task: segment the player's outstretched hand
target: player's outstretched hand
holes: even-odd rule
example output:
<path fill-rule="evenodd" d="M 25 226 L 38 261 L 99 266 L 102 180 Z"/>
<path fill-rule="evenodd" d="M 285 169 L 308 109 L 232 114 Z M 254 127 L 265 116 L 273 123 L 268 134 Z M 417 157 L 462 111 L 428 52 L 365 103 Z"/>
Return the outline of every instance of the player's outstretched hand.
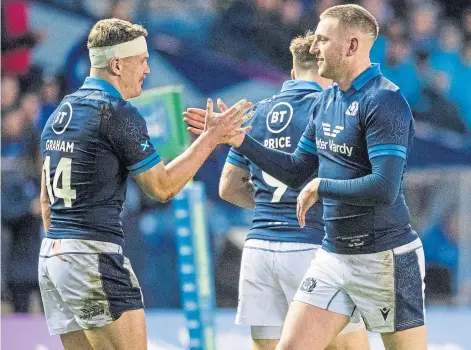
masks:
<path fill-rule="evenodd" d="M 228 143 L 235 136 L 244 134 L 251 130 L 251 126 L 241 127 L 241 118 L 248 110 L 253 105 L 245 99 L 239 101 L 231 107 L 218 115 L 215 115 L 213 111 L 213 100 L 208 99 L 206 108 L 204 132 L 213 135 L 218 143 Z"/>
<path fill-rule="evenodd" d="M 297 198 L 297 217 L 300 227 L 305 227 L 305 217 L 308 210 L 318 199 L 318 189 L 320 181 L 320 178 L 315 178 L 306 185 L 299 194 Z"/>
<path fill-rule="evenodd" d="M 188 124 L 187 130 L 193 133 L 193 134 L 200 135 L 204 132 L 205 128 L 207 110 L 205 110 L 198 108 L 188 108 L 183 114 L 184 118 L 184 122 Z M 226 140 L 229 144 L 238 146 L 242 143 L 245 133 L 250 129 L 249 127 L 236 129 L 239 131 L 245 130 L 242 133 L 238 132 L 230 140 Z M 230 108 L 228 108 L 224 102 L 219 98 L 217 101 L 218 106 L 221 112 L 222 113 L 215 113 L 213 110 L 213 115 L 215 118 L 222 117 L 224 113 L 228 112 Z M 241 125 L 252 118 L 254 111 L 247 112 L 247 108 L 237 122 Z M 251 107 L 251 103 L 246 104 Z"/>
<path fill-rule="evenodd" d="M 205 120 L 206 110 L 198 108 L 189 108 L 183 113 L 184 119 L 183 117 L 184 122 L 188 125 L 187 130 L 196 135 L 200 135 L 204 132 Z M 220 114 L 213 112 L 216 117 Z"/>

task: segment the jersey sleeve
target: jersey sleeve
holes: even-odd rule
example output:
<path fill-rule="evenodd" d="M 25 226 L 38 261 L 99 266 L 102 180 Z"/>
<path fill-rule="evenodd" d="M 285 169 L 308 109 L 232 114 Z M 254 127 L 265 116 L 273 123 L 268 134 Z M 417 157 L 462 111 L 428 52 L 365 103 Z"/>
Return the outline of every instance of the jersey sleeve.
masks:
<path fill-rule="evenodd" d="M 161 161 L 160 157 L 150 141 L 145 120 L 140 114 L 137 109 L 127 102 L 122 108 L 116 108 L 112 113 L 102 113 L 101 130 L 110 143 L 114 152 L 117 156 L 124 164 L 133 177 L 153 167 Z M 101 107 L 106 109 L 111 107 Z"/>
<path fill-rule="evenodd" d="M 366 141 L 369 159 L 380 156 L 396 156 L 406 160 L 409 146 L 409 136 L 412 130 L 412 113 L 408 104 L 402 94 L 398 91 L 385 90 L 375 96 L 367 108 L 364 121 Z"/>
<path fill-rule="evenodd" d="M 249 166 L 249 162 L 242 154 L 232 147 L 229 151 L 227 158 L 226 157 L 226 162 L 243 169 L 250 171 Z"/>
<path fill-rule="evenodd" d="M 308 155 L 312 156 L 313 155 L 317 156 L 316 137 L 315 131 L 314 114 L 310 119 L 308 124 L 299 141 L 296 151 L 299 155 L 303 157 Z"/>

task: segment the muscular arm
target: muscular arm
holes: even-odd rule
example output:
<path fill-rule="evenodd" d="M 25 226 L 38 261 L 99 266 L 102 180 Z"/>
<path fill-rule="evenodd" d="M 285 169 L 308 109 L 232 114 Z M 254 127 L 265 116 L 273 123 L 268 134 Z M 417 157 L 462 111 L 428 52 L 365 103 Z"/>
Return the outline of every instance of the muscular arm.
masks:
<path fill-rule="evenodd" d="M 43 170 L 42 172 L 41 187 L 40 198 L 40 202 L 42 219 L 44 230 L 47 233 L 51 223 L 51 212 L 49 204 L 50 204 L 47 192 L 46 185 L 45 174 Z"/>
<path fill-rule="evenodd" d="M 152 198 L 162 202 L 167 201 L 177 194 L 194 175 L 217 145 L 226 141 L 235 135 L 246 132 L 249 128 L 238 128 L 242 116 L 251 105 L 245 100 L 241 100 L 225 112 L 215 117 L 213 113 L 212 101 L 208 100 L 206 115 L 207 120 L 205 129 L 201 136 L 194 142 L 184 152 L 169 163 L 165 165 L 161 162 L 150 141 L 145 120 L 134 107 L 130 106 L 121 109 L 114 119 L 111 127 L 109 119 L 102 121 L 102 128 L 124 161 L 131 175 L 135 178 L 136 182 L 146 194 Z M 126 134 L 127 139 L 123 142 L 122 133 Z"/>
<path fill-rule="evenodd" d="M 144 192 L 150 197 L 156 200 L 163 202 L 167 201 L 177 194 L 195 174 L 217 145 L 214 137 L 209 134 L 203 134 L 184 152 L 169 163 L 165 165 L 161 162 L 149 169 L 135 176 L 135 181 Z"/>
<path fill-rule="evenodd" d="M 250 209 L 255 207 L 254 196 L 255 189 L 250 179 L 250 175 L 249 171 L 226 162 L 221 175 L 219 186 L 219 194 L 221 198 L 237 206 Z"/>

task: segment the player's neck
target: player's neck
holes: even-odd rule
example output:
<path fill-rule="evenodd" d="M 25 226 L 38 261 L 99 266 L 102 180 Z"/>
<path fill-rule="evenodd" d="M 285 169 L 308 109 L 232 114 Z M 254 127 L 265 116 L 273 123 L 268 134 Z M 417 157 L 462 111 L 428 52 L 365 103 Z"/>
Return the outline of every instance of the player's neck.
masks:
<path fill-rule="evenodd" d="M 352 64 L 343 75 L 342 78 L 337 81 L 337 83 L 341 90 L 345 92 L 351 87 L 353 81 L 361 74 L 367 69 L 370 68 L 371 64 L 370 60 L 369 59 L 360 60 L 352 62 Z"/>
<path fill-rule="evenodd" d="M 332 80 L 321 77 L 315 72 L 309 71 L 310 70 L 306 71 L 302 71 L 297 73 L 295 79 L 296 80 L 301 80 L 310 81 L 314 82 L 318 84 L 324 89 L 330 85 Z"/>
<path fill-rule="evenodd" d="M 102 69 L 96 69 L 92 68 L 90 71 L 90 77 L 94 77 L 106 81 L 115 87 L 125 100 L 126 99 L 121 88 L 120 90 L 120 85 L 118 80 L 116 76 L 112 76 Z"/>

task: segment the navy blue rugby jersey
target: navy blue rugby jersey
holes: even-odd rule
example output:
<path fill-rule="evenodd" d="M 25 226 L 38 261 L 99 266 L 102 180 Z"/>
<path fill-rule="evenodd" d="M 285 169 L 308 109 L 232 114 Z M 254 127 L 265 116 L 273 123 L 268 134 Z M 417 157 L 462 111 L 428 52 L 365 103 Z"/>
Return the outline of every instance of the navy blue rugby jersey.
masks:
<path fill-rule="evenodd" d="M 234 148 L 231 148 L 226 161 L 234 165 L 250 171 L 252 181 L 255 187 L 255 207 L 253 217 L 253 225 L 246 239 L 260 239 L 272 241 L 300 242 L 316 244 L 321 244 L 325 233 L 322 217 L 322 203 L 317 203 L 306 213 L 306 227 L 300 228 L 296 215 L 297 198 L 299 191 L 290 188 L 281 182 L 261 170 Z M 253 128 L 249 134 L 256 140 L 268 147 L 277 149 L 290 153 L 294 151 L 311 117 L 314 103 L 322 89 L 316 82 L 297 80 L 291 80 L 284 82 L 281 92 L 268 99 L 262 100 L 255 105 L 255 114 L 251 121 Z"/>
<path fill-rule="evenodd" d="M 126 194 L 126 182 L 129 174 L 134 176 L 149 169 L 160 162 L 160 158 L 150 141 L 145 121 L 136 108 L 122 98 L 118 90 L 109 83 L 98 78 L 88 77 L 80 89 L 62 100 L 59 106 L 48 119 L 41 137 L 41 148 L 48 195 L 51 209 L 51 225 L 46 236 L 53 239 L 62 238 L 87 239 L 116 243 L 122 245 L 124 236 L 120 216 Z"/>
<path fill-rule="evenodd" d="M 336 180 L 346 180 L 360 178 L 372 173 L 371 160 L 376 157 L 399 157 L 406 160 L 411 145 L 414 132 L 412 113 L 399 88 L 381 74 L 379 65 L 373 65 L 354 80 L 350 89 L 343 93 L 336 83 L 324 91 L 314 109 L 314 115 L 303 135 L 317 150 L 299 146 L 306 152 L 319 155 L 319 177 Z M 411 227 L 409 210 L 406 204 L 401 183 L 398 195 L 393 204 L 387 205 L 350 204 L 345 201 L 323 198 L 326 235 L 323 245 L 325 249 L 332 252 L 350 254 L 373 253 L 394 248 L 409 243 L 418 237 Z"/>

